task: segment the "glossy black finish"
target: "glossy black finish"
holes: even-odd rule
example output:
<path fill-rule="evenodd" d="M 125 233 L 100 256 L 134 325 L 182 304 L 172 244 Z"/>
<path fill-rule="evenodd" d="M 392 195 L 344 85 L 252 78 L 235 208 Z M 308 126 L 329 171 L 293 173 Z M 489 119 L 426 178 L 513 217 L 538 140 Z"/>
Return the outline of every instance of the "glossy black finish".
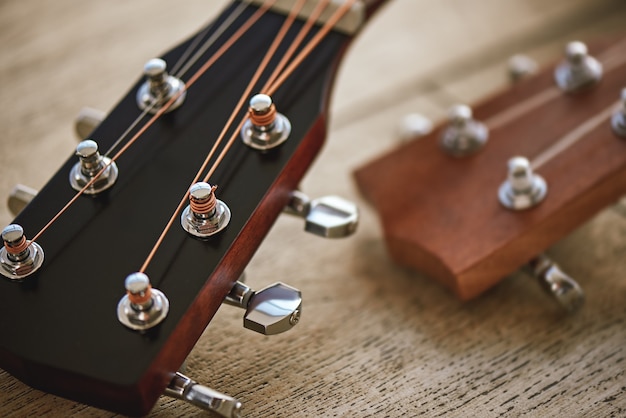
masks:
<path fill-rule="evenodd" d="M 113 188 L 94 198 L 83 195 L 38 241 L 45 250 L 45 264 L 39 272 L 20 283 L 0 279 L 0 366 L 34 387 L 126 414 L 145 414 L 167 382 L 167 374 L 175 371 L 214 313 L 228 288 L 249 260 L 250 253 L 238 249 L 238 241 L 260 242 L 262 236 L 249 237 L 241 234 L 254 215 L 263 218 L 259 234 L 264 234 L 278 214 L 274 207 L 266 213 L 257 208 L 283 174 L 314 125 L 325 112 L 326 100 L 338 60 L 349 40 L 346 36 L 332 32 L 273 98 L 277 106 L 291 121 L 293 129 L 290 139 L 278 149 L 262 154 L 237 142 L 212 178 L 212 183 L 219 185 L 218 197 L 230 206 L 232 213 L 231 224 L 219 235 L 205 241 L 192 238 L 176 222 L 147 270 L 154 287 L 163 291 L 170 300 L 170 313 L 162 324 L 142 335 L 119 324 L 116 315 L 116 305 L 124 293 L 124 278 L 139 269 L 190 183 L 285 17 L 268 13 L 191 88 L 182 107 L 162 117 L 118 161 L 120 176 Z M 34 236 L 75 193 L 68 183 L 68 173 L 76 160 L 73 155 L 15 221 L 23 226 L 28 236 Z M 105 151 L 140 113 L 134 101 L 138 82 L 92 135 Z M 185 329 L 190 326 L 185 314 L 199 302 L 196 298 L 212 279 L 223 281 L 209 312 L 196 320 L 195 328 L 181 345 L 183 353 L 163 354 L 173 345 L 170 340 L 185 319 Z M 187 46 L 186 42 L 163 56 L 171 67 Z M 218 270 L 225 258 L 236 261 L 237 266 Z M 237 20 L 236 28 L 253 12 L 251 7 Z M 146 389 L 141 386 L 155 374 L 160 378 Z M 316 150 L 324 139 L 320 137 L 306 147 Z M 298 22 L 287 37 L 291 40 L 302 23 Z M 309 165 L 314 156 L 306 156 L 301 163 Z M 205 56 L 217 50 L 215 45 Z M 295 185 L 299 178 L 288 180 Z M 164 365 L 156 364 L 165 357 Z"/>

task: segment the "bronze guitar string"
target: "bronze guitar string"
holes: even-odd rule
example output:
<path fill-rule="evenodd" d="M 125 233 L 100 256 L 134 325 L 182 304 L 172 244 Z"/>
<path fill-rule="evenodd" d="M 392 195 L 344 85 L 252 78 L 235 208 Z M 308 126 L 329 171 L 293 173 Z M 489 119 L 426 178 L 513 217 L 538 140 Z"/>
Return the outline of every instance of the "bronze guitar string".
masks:
<path fill-rule="evenodd" d="M 215 152 L 222 141 L 240 109 L 242 108 L 245 101 L 263 72 L 294 21 L 300 9 L 295 9 L 298 5 L 300 8 L 304 5 L 304 1 L 300 0 L 292 10 L 280 29 L 269 48 L 264 57 L 234 109 L 218 137 L 197 173 L 190 186 L 197 182 L 208 165 Z M 144 273 L 165 238 L 166 234 L 170 230 L 180 211 L 189 199 L 189 190 L 188 188 L 147 257 L 138 272 Z M 231 141 L 225 145 L 225 150 L 230 147 Z M 224 155 L 224 150 L 216 162 L 219 165 L 220 157 Z M 236 136 L 238 131 L 241 127 L 240 125 L 233 135 Z M 207 175 L 204 181 L 209 180 Z"/>
<path fill-rule="evenodd" d="M 35 242 L 59 217 L 63 215 L 76 200 L 90 187 L 95 183 L 98 179 L 109 167 L 114 162 L 140 137 L 161 116 L 165 113 L 178 98 L 182 92 L 176 94 L 155 113 L 111 159 L 111 161 L 107 164 L 79 191 L 66 204 L 32 239 L 30 242 Z M 271 6 L 276 0 L 268 0 L 226 41 L 223 45 L 194 75 L 185 85 L 187 89 L 204 73 L 259 19 Z"/>
<path fill-rule="evenodd" d="M 294 7 L 287 18 L 262 61 L 232 114 L 215 144 L 197 175 L 192 184 L 196 182 L 207 165 L 232 122 L 243 105 L 254 85 L 260 76 L 297 15 Z M 280 78 L 273 85 L 270 89 L 273 93 L 301 63 L 321 41 L 354 4 L 357 0 L 351 0 L 343 4 L 331 17 L 294 60 Z M 188 189 L 139 271 L 144 273 L 177 217 L 180 211 L 189 197 Z M 220 164 L 238 136 L 241 128 L 245 122 L 244 117 L 202 181 L 207 182 Z M 324 7 L 329 2 L 325 1 Z M 311 15 L 308 20 L 313 20 Z"/>
<path fill-rule="evenodd" d="M 207 33 L 213 26 L 211 23 L 205 29 L 199 33 L 177 61 L 171 71 L 175 77 L 181 79 L 191 66 L 197 62 L 202 54 L 212 45 L 216 42 L 219 38 L 232 24 L 241 14 L 246 7 L 246 3 L 241 3 L 238 7 L 230 13 L 228 17 L 224 21 L 217 29 L 202 45 L 190 59 L 186 61 L 189 56 L 195 48 L 199 45 L 201 40 L 205 37 Z M 135 120 L 106 152 L 104 156 L 108 158 L 113 151 L 129 134 L 148 113 L 153 109 L 157 102 L 155 101 L 147 106 Z M 183 66 L 179 71 L 176 69 Z"/>

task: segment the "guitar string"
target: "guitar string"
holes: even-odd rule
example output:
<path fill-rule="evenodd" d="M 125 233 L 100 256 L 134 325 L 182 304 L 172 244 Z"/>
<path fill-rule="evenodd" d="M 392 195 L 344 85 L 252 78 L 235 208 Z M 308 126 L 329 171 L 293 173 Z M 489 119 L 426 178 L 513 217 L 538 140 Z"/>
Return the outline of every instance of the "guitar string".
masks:
<path fill-rule="evenodd" d="M 200 49 L 198 49 L 191 59 L 184 64 L 178 73 L 174 70 L 171 72 L 176 73 L 176 77 L 181 78 L 189 70 L 191 66 L 197 62 L 210 46 L 214 44 L 217 40 L 234 22 L 243 12 L 248 6 L 246 2 L 241 2 L 237 7 L 220 26 L 216 32 L 204 43 Z M 178 63 L 182 65 L 183 62 L 181 58 Z"/>
<path fill-rule="evenodd" d="M 568 133 L 555 141 L 551 146 L 544 150 L 530 162 L 532 170 L 536 170 L 550 160 L 568 149 L 596 128 L 610 119 L 616 108 L 620 105 L 621 101 L 617 101 L 591 117 Z"/>
<path fill-rule="evenodd" d="M 330 31 L 335 25 L 349 10 L 357 0 L 351 0 L 346 2 L 340 7 L 337 10 L 322 27 L 318 33 L 311 39 L 286 70 L 287 75 L 283 74 L 270 88 L 273 93 L 302 62 Z M 189 198 L 189 192 L 188 189 L 165 227 L 139 271 L 145 273 L 145 271 L 154 257 L 163 240 L 178 216 L 178 214 Z M 215 171 L 239 135 L 239 131 L 245 122 L 245 116 L 236 129 L 209 171 L 204 178 L 203 181 L 207 182 Z M 228 124 L 230 124 L 238 111 L 236 110 L 232 113 Z M 240 104 L 249 96 L 246 94 L 240 98 Z M 222 132 L 222 136 L 226 131 L 226 127 Z M 256 81 L 250 83 L 250 88 Z M 210 158 L 210 155 L 205 162 L 206 164 Z M 205 163 L 199 174 L 203 171 Z M 266 54 L 267 60 L 269 63 L 269 58 Z M 198 176 L 192 184 L 197 181 Z M 309 20 L 313 20 L 310 15 Z M 261 71 L 256 71 L 260 75 Z"/>
<path fill-rule="evenodd" d="M 56 222 L 85 191 L 95 183 L 98 179 L 110 166 L 114 162 L 140 137 L 160 116 L 164 114 L 179 97 L 182 91 L 176 94 L 157 111 L 131 138 L 91 180 L 67 202 L 63 208 L 30 240 L 29 245 L 34 242 L 44 234 L 50 226 Z M 195 83 L 199 77 L 207 71 L 224 53 L 228 51 L 233 44 L 243 36 L 247 31 L 271 6 L 277 0 L 268 0 L 251 16 L 246 21 L 201 68 L 196 71 L 196 72 L 185 85 L 185 90 Z"/>
<path fill-rule="evenodd" d="M 299 32 L 287 51 L 261 90 L 261 92 L 267 91 L 272 83 L 274 83 L 279 74 L 289 61 L 306 36 L 309 32 L 315 22 L 331 0 L 321 0 L 313 11 L 303 27 Z M 214 164 L 202 181 L 208 182 L 210 178 L 238 136 L 247 118 L 244 116 L 236 127 L 223 150 Z M 339 10 L 340 15 L 336 20 L 338 21 L 346 12 Z M 330 22 L 329 28 L 324 35 L 333 27 L 336 22 Z M 221 134 L 225 134 L 224 130 Z"/>
<path fill-rule="evenodd" d="M 237 115 L 243 107 L 245 100 L 249 97 L 250 93 L 279 47 L 296 18 L 298 13 L 306 1 L 299 0 L 291 10 L 287 18 L 283 23 L 276 36 L 273 40 L 259 65 L 256 70 L 223 128 L 193 180 L 190 185 L 195 184 L 200 178 L 228 131 Z M 145 272 L 146 270 L 178 216 L 178 214 L 188 200 L 189 196 L 189 190 L 188 188 L 158 238 L 138 272 Z M 239 130 L 235 130 L 236 135 Z"/>
<path fill-rule="evenodd" d="M 302 28 L 298 33 L 280 61 L 275 68 L 273 72 L 267 80 L 261 91 L 266 91 L 275 80 L 291 58 L 306 36 L 310 31 L 314 24 L 321 15 L 321 14 L 328 4 L 330 0 L 321 0 L 311 13 L 310 18 L 306 20 Z"/>
<path fill-rule="evenodd" d="M 240 3 L 238 7 L 232 11 L 217 29 L 202 45 L 198 51 L 188 60 L 187 59 L 214 25 L 211 23 L 205 25 L 205 29 L 195 36 L 194 39 L 174 65 L 171 72 L 176 77 L 180 79 L 187 72 L 190 67 L 196 63 L 204 52 L 215 43 L 240 15 L 247 6 L 245 3 Z M 145 108 L 133 122 L 104 154 L 104 157 L 109 157 L 112 152 L 118 147 L 135 128 L 139 123 L 154 107 L 160 99 L 156 99 Z M 184 63 L 184 67 L 178 72 L 178 68 L 183 66 Z"/>
<path fill-rule="evenodd" d="M 281 75 L 268 90 L 266 94 L 271 96 L 285 81 L 302 62 L 322 40 L 350 9 L 358 0 L 348 0 L 342 4 L 323 26 L 309 42 Z"/>
<path fill-rule="evenodd" d="M 357 0 L 351 0 L 344 3 L 330 18 L 322 27 L 318 33 L 314 36 L 298 55 L 281 76 L 270 88 L 271 95 L 301 63 L 321 41 L 335 25 L 348 11 Z M 179 212 L 189 198 L 189 191 L 187 190 L 183 198 L 168 222 L 139 271 L 144 273 L 161 245 L 167 233 L 170 229 L 177 217 Z M 236 129 L 209 171 L 203 181 L 207 182 L 221 162 L 226 154 L 232 146 L 239 134 L 239 131 L 245 121 L 245 116 Z M 233 112 L 231 119 L 237 113 Z M 245 100 L 248 96 L 241 96 Z"/>
<path fill-rule="evenodd" d="M 287 78 L 303 61 L 321 41 L 332 29 L 339 20 L 344 16 L 357 0 L 349 0 L 342 4 L 316 34 L 306 45 L 287 68 L 265 93 L 270 96 L 284 83 Z M 230 148 L 238 136 L 239 131 L 245 122 L 245 117 L 240 123 L 238 130 L 235 130 L 228 142 L 205 177 L 203 181 L 207 182 L 215 171 Z"/>
<path fill-rule="evenodd" d="M 520 102 L 489 118 L 484 121 L 485 125 L 491 130 L 499 129 L 512 121 L 521 117 L 525 114 L 546 103 L 562 95 L 562 91 L 556 86 L 553 85 Z M 602 62 L 605 75 L 609 73 L 621 65 L 626 61 L 626 54 L 622 54 L 621 51 L 626 45 L 626 41 L 622 41 L 616 45 L 606 50 L 597 56 L 598 61 Z"/>

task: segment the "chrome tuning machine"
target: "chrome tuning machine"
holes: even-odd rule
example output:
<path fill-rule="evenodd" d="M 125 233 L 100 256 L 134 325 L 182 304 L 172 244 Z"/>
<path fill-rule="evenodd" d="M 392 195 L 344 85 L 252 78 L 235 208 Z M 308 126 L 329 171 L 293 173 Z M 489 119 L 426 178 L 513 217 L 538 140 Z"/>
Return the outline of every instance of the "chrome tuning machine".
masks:
<path fill-rule="evenodd" d="M 247 310 L 244 316 L 244 327 L 265 335 L 275 335 L 290 330 L 299 322 L 302 308 L 302 298 L 299 290 L 279 282 L 257 291 L 252 289 L 240 280 L 236 282 L 224 301 L 224 303 Z"/>
<path fill-rule="evenodd" d="M 561 90 L 570 93 L 579 91 L 600 81 L 603 74 L 603 68 L 601 63 L 593 57 L 588 54 L 587 46 L 583 43 L 578 41 L 567 43 L 565 50 L 565 59 L 555 70 L 554 76 L 556 83 Z"/>
<path fill-rule="evenodd" d="M 199 408 L 213 413 L 219 416 L 229 418 L 239 418 L 241 415 L 240 411 L 243 404 L 236 399 L 199 384 L 190 378 L 177 371 L 166 389 L 164 395 L 185 401 Z"/>
<path fill-rule="evenodd" d="M 547 293 L 554 297 L 560 306 L 570 313 L 576 312 L 583 306 L 585 298 L 583 290 L 574 279 L 562 271 L 558 265 L 545 254 L 542 254 L 529 262 L 527 268 L 534 277 L 538 279 L 541 286 Z"/>
<path fill-rule="evenodd" d="M 305 194 L 299 191 L 294 191 L 288 204 L 285 209 L 285 213 L 297 216 L 305 219 L 305 231 L 326 238 L 339 238 L 351 235 L 355 232 L 358 225 L 359 217 L 358 207 L 354 203 L 337 196 L 326 196 L 312 200 Z"/>

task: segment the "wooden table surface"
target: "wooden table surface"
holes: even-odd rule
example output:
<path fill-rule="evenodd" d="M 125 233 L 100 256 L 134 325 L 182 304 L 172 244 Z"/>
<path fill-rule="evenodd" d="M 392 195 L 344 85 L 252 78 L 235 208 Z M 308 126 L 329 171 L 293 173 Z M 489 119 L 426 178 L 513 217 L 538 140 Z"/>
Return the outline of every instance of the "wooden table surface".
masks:
<path fill-rule="evenodd" d="M 509 0 L 392 0 L 355 42 L 342 67 L 333 99 L 329 137 L 326 147 L 301 186 L 309 195 L 338 194 L 357 201 L 361 207 L 361 225 L 355 237 L 330 242 L 302 233 L 301 221 L 282 216 L 247 270 L 249 283 L 258 288 L 280 279 L 302 290 L 305 310 L 298 326 L 286 334 L 268 338 L 243 329 L 239 310 L 223 306 L 187 360 L 187 374 L 202 383 L 241 399 L 247 416 L 603 416 L 626 416 L 626 204 L 617 202 L 550 250 L 550 255 L 577 278 L 588 296 L 585 308 L 574 316 L 567 316 L 523 273 L 513 274 L 492 290 L 472 302 L 459 303 L 448 291 L 419 274 L 394 266 L 386 254 L 376 216 L 356 193 L 350 172 L 395 144 L 398 120 L 410 111 L 440 120 L 453 102 L 472 102 L 506 85 L 505 62 L 512 53 L 525 52 L 544 63 L 559 57 L 565 41 L 626 32 L 626 4 L 618 0 Z M 189 0 L 175 3 L 162 1 L 7 0 L 0 2 L 0 127 L 0 195 L 7 196 L 14 183 L 40 188 L 74 149 L 73 119 L 83 105 L 109 110 L 138 76 L 145 61 L 195 31 L 226 3 L 222 1 Z M 103 411 L 33 390 L 0 370 L 0 416 L 111 416 Z M 162 397 L 152 412 L 152 416 L 201 416 L 205 413 L 183 403 Z M 1 207 L 0 224 L 9 224 L 11 215 Z"/>

